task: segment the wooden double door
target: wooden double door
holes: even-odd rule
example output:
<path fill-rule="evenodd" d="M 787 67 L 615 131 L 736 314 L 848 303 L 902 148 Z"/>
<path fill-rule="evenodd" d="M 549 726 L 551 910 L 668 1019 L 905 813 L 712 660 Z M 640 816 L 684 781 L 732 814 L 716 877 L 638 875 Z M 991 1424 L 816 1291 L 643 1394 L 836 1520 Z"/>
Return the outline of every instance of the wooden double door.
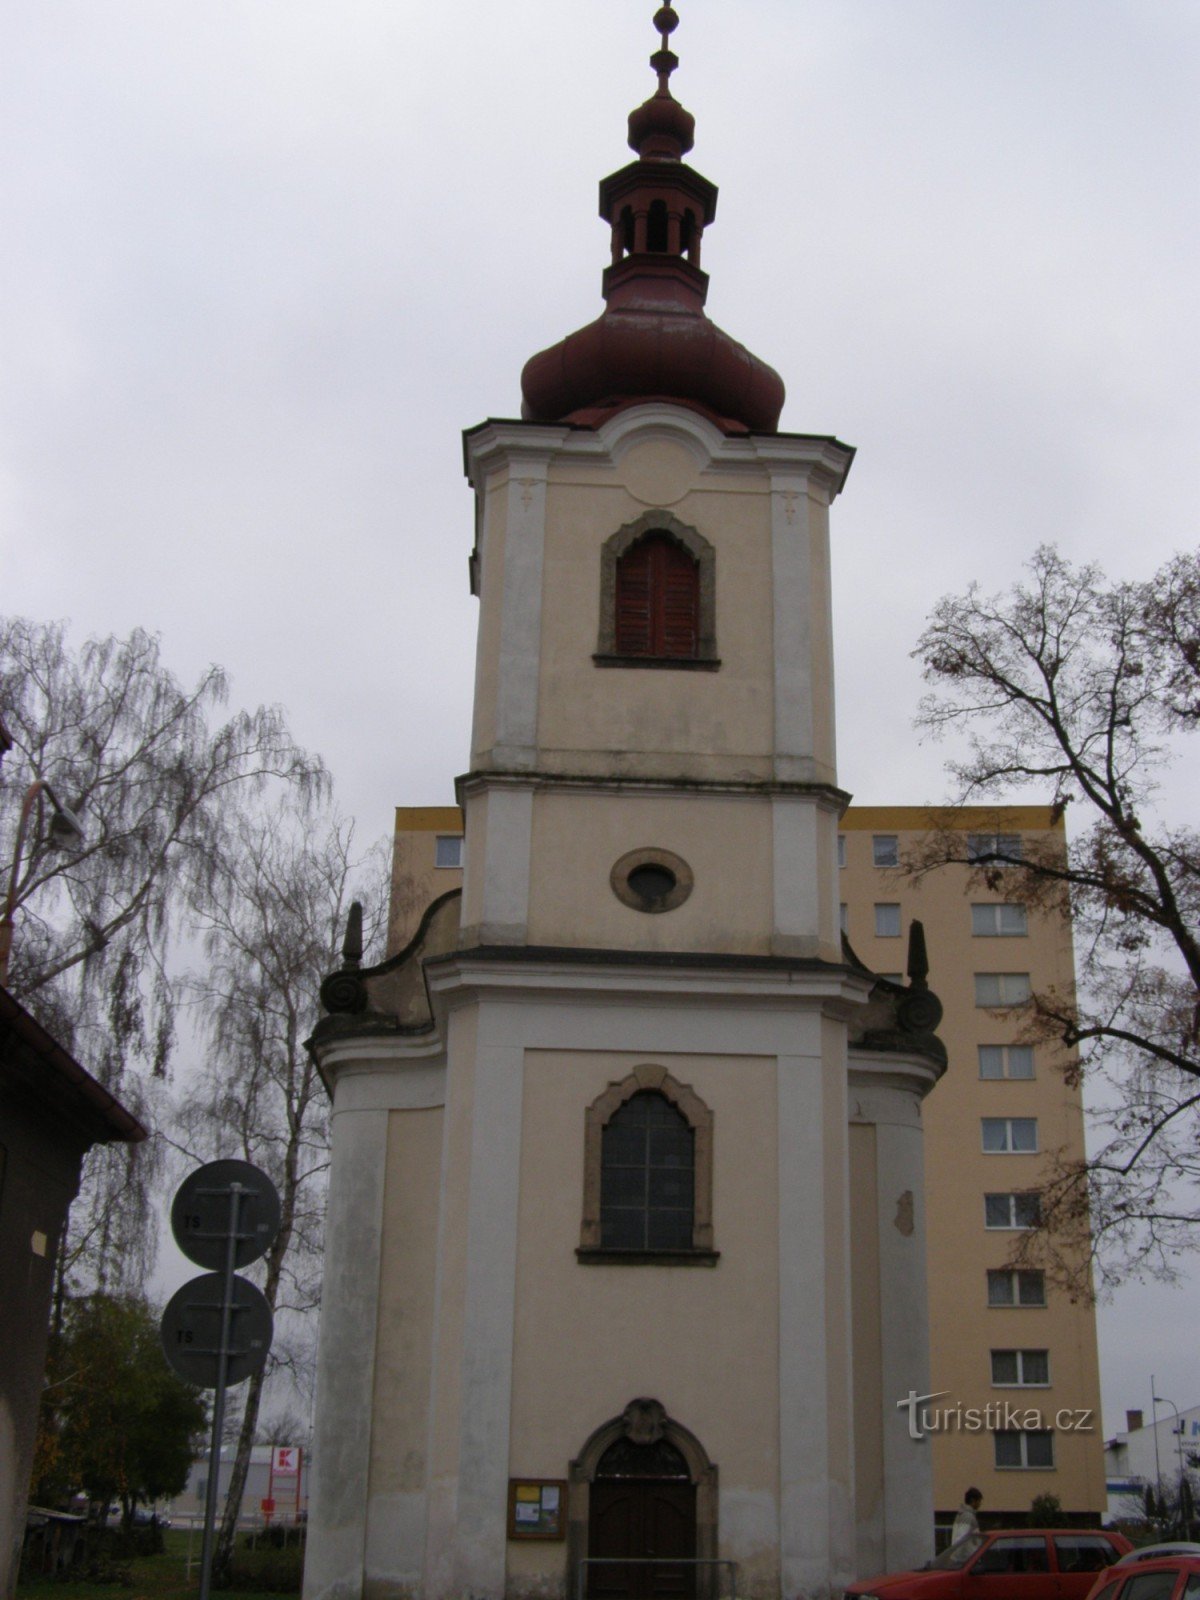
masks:
<path fill-rule="evenodd" d="M 588 1565 L 588 1600 L 695 1600 L 699 1568 L 691 1564 L 696 1556 L 696 1488 L 685 1478 L 596 1478 L 590 1487 L 588 1556 L 604 1564 Z"/>

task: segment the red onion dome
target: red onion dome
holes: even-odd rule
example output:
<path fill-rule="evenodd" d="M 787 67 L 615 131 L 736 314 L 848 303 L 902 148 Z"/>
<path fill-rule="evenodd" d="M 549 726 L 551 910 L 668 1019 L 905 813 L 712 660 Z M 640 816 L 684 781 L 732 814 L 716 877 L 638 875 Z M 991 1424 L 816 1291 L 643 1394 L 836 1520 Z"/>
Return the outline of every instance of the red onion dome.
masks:
<path fill-rule="evenodd" d="M 529 359 L 522 374 L 524 419 L 594 426 L 620 409 L 652 398 L 693 407 L 730 432 L 776 432 L 785 391 L 780 376 L 709 320 L 703 310 L 709 280 L 700 267 L 702 235 L 716 215 L 717 187 L 681 160 L 694 142 L 694 119 L 671 95 L 668 81 L 678 62 L 667 43 L 679 20 L 670 4 L 661 6 L 653 19 L 663 38 L 650 64 L 658 75 L 658 91 L 629 116 L 629 142 L 639 158 L 600 182 L 600 214 L 610 225 L 612 258 L 602 281 L 607 308 L 597 320 Z"/>
<path fill-rule="evenodd" d="M 727 433 L 775 433 L 786 393 L 780 375 L 702 314 L 688 314 L 672 308 L 624 308 L 609 306 L 599 318 L 528 361 L 522 375 L 522 416 L 530 421 L 572 423 L 595 426 L 620 410 L 653 399 L 682 404 L 705 414 Z"/>

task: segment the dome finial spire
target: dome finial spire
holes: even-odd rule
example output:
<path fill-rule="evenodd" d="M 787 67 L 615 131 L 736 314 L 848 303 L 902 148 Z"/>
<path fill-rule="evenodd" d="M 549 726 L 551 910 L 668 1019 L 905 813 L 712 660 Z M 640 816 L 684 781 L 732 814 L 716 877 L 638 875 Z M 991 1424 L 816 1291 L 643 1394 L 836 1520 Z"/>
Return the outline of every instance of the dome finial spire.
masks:
<path fill-rule="evenodd" d="M 650 58 L 650 66 L 658 74 L 660 92 L 669 92 L 669 77 L 679 64 L 678 58 L 669 46 L 670 37 L 678 25 L 679 17 L 671 4 L 662 4 L 655 14 L 653 22 L 661 37 L 660 49 Z"/>
<path fill-rule="evenodd" d="M 708 279 L 701 267 L 702 237 L 716 215 L 717 187 L 684 161 L 694 142 L 694 117 L 672 96 L 669 79 L 679 63 L 668 42 L 680 19 L 670 0 L 658 0 L 653 19 L 661 44 L 649 60 L 658 80 L 655 90 L 628 118 L 628 141 L 637 158 L 600 181 L 600 214 L 609 226 L 612 256 L 602 278 L 606 308 L 598 319 L 527 361 L 522 377 L 524 419 L 596 427 L 625 407 L 653 401 L 693 408 L 730 434 L 776 433 L 784 398 L 783 383 L 775 372 L 710 321 L 703 313 Z"/>
<path fill-rule="evenodd" d="M 669 47 L 670 36 L 678 24 L 678 15 L 671 4 L 662 4 L 654 15 L 654 24 L 661 37 L 661 47 L 650 57 L 650 64 L 659 79 L 656 92 L 629 116 L 629 143 L 641 158 L 679 161 L 691 149 L 694 142 L 694 118 L 675 99 L 671 92 L 669 81 L 679 59 Z"/>

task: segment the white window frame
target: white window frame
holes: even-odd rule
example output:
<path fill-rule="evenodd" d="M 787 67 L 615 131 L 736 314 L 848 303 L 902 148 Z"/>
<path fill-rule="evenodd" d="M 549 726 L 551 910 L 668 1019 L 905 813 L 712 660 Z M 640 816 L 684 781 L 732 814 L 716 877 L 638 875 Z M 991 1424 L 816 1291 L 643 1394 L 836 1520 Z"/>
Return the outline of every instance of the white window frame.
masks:
<path fill-rule="evenodd" d="M 1008 902 L 976 902 L 971 904 L 971 932 L 973 937 L 1025 937 L 1028 933 L 1028 917 L 1026 907 L 1018 903 Z"/>
<path fill-rule="evenodd" d="M 840 832 L 837 836 L 837 864 L 839 869 L 846 867 L 847 850 L 846 847 L 846 835 Z"/>
<path fill-rule="evenodd" d="M 999 854 L 1019 862 L 1023 857 L 1023 842 L 1020 834 L 988 833 L 969 833 L 967 841 L 967 862 L 976 862 L 986 856 Z M 1002 861 L 989 863 L 1002 868 L 1009 863 Z"/>
<path fill-rule="evenodd" d="M 1031 997 L 1030 973 L 1026 972 L 987 972 L 974 974 L 975 1006 L 979 1009 L 997 1010 L 1024 1005 Z M 997 999 L 981 998 L 981 985 L 988 984 L 995 981 Z M 1023 990 L 1018 997 L 1010 997 L 1005 992 L 1010 989 Z"/>
<path fill-rule="evenodd" d="M 987 1154 L 1037 1154 L 1039 1150 L 1038 1121 L 1036 1117 L 985 1117 L 981 1118 L 981 1150 Z M 1017 1128 L 1019 1124 L 1022 1129 L 1029 1128 L 1032 1132 L 1033 1145 L 1017 1143 Z M 1000 1143 L 988 1143 L 990 1131 L 993 1140 L 999 1137 Z"/>
<path fill-rule="evenodd" d="M 435 836 L 434 866 L 438 870 L 461 870 L 462 866 L 463 844 L 463 834 L 440 834 Z M 443 853 L 443 846 L 454 845 L 456 858 L 453 862 L 440 859 Z"/>
<path fill-rule="evenodd" d="M 901 906 L 896 902 L 876 902 L 874 906 L 875 936 L 879 938 L 901 938 L 902 929 Z M 889 926 L 894 920 L 894 926 Z"/>
<path fill-rule="evenodd" d="M 995 1469 L 999 1471 L 1056 1471 L 1056 1464 L 1054 1456 L 1054 1436 L 1052 1432 L 1041 1430 L 998 1430 L 993 1433 Z M 1050 1458 L 1048 1463 L 1028 1461 L 1028 1441 L 1032 1438 L 1045 1439 L 1049 1442 Z M 1020 1462 L 1002 1463 L 999 1459 L 1001 1440 L 1014 1437 L 1020 1440 Z"/>
<path fill-rule="evenodd" d="M 984 1226 L 989 1231 L 1026 1231 L 1038 1225 L 1040 1218 L 1040 1203 L 1037 1191 L 1027 1190 L 1025 1191 L 995 1192 L 984 1193 L 985 1207 Z M 988 1201 L 1002 1199 L 1007 1202 L 1007 1222 L 993 1222 L 988 1220 Z M 1018 1202 L 1027 1198 L 1032 1202 L 1033 1219 L 1028 1221 L 1018 1220 Z"/>
<path fill-rule="evenodd" d="M 1051 1387 L 1049 1356 L 1049 1349 L 1004 1347 L 991 1349 L 990 1353 L 992 1386 L 1000 1388 L 1047 1388 Z M 1016 1378 L 1011 1380 L 996 1377 L 996 1357 L 1015 1356 Z M 1039 1356 L 1044 1362 L 1046 1377 L 1032 1380 L 1025 1375 L 1026 1359 Z"/>
<path fill-rule="evenodd" d="M 899 837 L 894 834 L 881 834 L 872 836 L 872 862 L 876 868 L 896 868 L 899 864 Z"/>
<path fill-rule="evenodd" d="M 1028 1045 L 980 1044 L 977 1048 L 980 1080 L 985 1081 L 1032 1081 L 1035 1077 L 1035 1067 L 1033 1047 Z M 1023 1064 L 1028 1061 L 1029 1072 L 1015 1072 L 1011 1070 L 1015 1059 Z M 989 1052 L 986 1060 L 998 1065 L 1000 1070 L 996 1072 L 985 1070 L 985 1052 Z"/>
<path fill-rule="evenodd" d="M 1013 1268 L 987 1269 L 987 1306 L 992 1309 L 1046 1309 L 1045 1272 L 1039 1269 Z M 1040 1288 L 1040 1298 L 1035 1300 L 1021 1299 L 1021 1278 L 1038 1280 Z M 1002 1279 L 1007 1281 L 1011 1298 L 1007 1300 L 992 1298 L 992 1284 Z"/>

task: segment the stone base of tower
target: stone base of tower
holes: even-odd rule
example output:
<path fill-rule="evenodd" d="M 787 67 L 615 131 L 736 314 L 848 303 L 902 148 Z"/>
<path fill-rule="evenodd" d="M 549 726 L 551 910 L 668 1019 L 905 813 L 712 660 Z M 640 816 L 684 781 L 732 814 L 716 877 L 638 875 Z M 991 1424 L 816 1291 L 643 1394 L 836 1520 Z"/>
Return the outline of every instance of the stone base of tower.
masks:
<path fill-rule="evenodd" d="M 854 968 L 815 961 L 634 960 L 619 953 L 477 949 L 425 959 L 435 1025 L 415 1033 L 383 1020 L 329 1018 L 316 1045 L 335 1108 L 306 1589 L 308 1600 L 421 1596 L 421 1600 L 610 1594 L 616 1557 L 672 1563 L 698 1597 L 831 1596 L 856 1575 L 928 1556 L 933 1522 L 927 1446 L 910 1442 L 897 1399 L 928 1386 L 919 1104 L 939 1069 L 918 1053 L 863 1051 L 850 1043 L 872 981 Z M 601 1137 L 622 1108 L 646 1098 L 690 1130 L 695 1163 L 693 1235 L 666 1248 L 606 1249 L 598 1219 Z"/>

